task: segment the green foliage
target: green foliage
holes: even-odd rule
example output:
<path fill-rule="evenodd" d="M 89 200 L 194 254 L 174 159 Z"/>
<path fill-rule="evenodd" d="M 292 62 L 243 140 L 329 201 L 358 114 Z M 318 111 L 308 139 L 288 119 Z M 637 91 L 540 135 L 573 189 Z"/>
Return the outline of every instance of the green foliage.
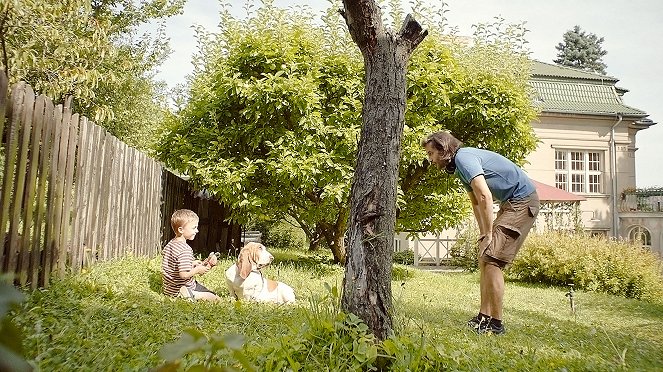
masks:
<path fill-rule="evenodd" d="M 604 74 L 607 66 L 601 59 L 608 53 L 601 48 L 605 38 L 584 31 L 577 25 L 563 34 L 563 42 L 560 42 L 555 48 L 558 50 L 557 57 L 554 62 L 561 65 L 577 68 L 588 71 Z"/>
<path fill-rule="evenodd" d="M 551 233 L 540 235 L 533 234 L 529 236 L 513 264 L 508 271 L 508 278 L 527 282 L 563 286 L 573 283 L 576 288 L 656 302 L 663 303 L 663 264 L 657 256 L 649 251 L 625 242 L 615 242 L 601 238 L 586 236 L 582 234 L 570 235 Z"/>
<path fill-rule="evenodd" d="M 463 273 L 431 273 L 413 269 L 411 279 L 391 286 L 399 299 L 394 304 L 396 334 L 381 343 L 373 343 L 363 324 L 349 314 L 341 315 L 338 288 L 343 276 L 342 266 L 323 272 L 317 269 L 317 259 L 306 262 L 304 253 L 275 251 L 277 267 L 267 266 L 265 275 L 291 284 L 297 293 L 298 305 L 286 306 L 231 301 L 225 287 L 223 271 L 232 262 L 226 259 L 199 280 L 223 297 L 220 303 L 190 302 L 165 297 L 157 291 L 160 286 L 160 260 L 128 257 L 94 266 L 89 272 L 55 281 L 47 290 L 29 291 L 20 308 L 10 312 L 10 317 L 24 336 L 23 347 L 27 358 L 37 369 L 50 371 L 149 370 L 157 366 L 169 366 L 160 370 L 280 370 L 277 365 L 300 366 L 299 371 L 319 371 L 376 370 L 406 371 L 480 370 L 539 371 L 562 370 L 657 370 L 661 368 L 660 349 L 663 339 L 659 324 L 663 313 L 663 305 L 579 290 L 575 294 L 577 312 L 570 313 L 565 289 L 506 282 L 505 314 L 506 334 L 502 337 L 478 336 L 465 326 L 467 319 L 477 313 L 479 287 L 477 274 Z"/>
<path fill-rule="evenodd" d="M 301 228 L 294 226 L 286 220 L 282 220 L 270 226 L 263 243 L 271 249 L 273 247 L 279 249 L 283 249 L 302 250 L 306 244 L 306 237 Z"/>
<path fill-rule="evenodd" d="M 308 12 L 279 10 L 268 1 L 240 22 L 225 11 L 221 15 L 221 31 L 215 35 L 199 32 L 201 49 L 188 103 L 176 117 L 172 117 L 157 148 L 158 156 L 169 166 L 191 176 L 191 180 L 230 206 L 237 221 L 242 222 L 253 216 L 276 220 L 288 215 L 301 227 L 312 245 L 324 239 L 331 248 L 338 246 L 346 229 L 350 187 L 355 164 L 364 82 L 361 55 L 342 26 L 343 22 L 336 12 L 327 12 L 322 26 L 317 26 Z M 528 96 L 529 60 L 515 46 L 525 32 L 516 26 L 503 30 L 497 25 L 488 25 L 481 29 L 510 35 L 506 42 L 490 40 L 479 34 L 475 45 L 467 46 L 437 32 L 432 32 L 416 50 L 409 63 L 406 112 L 399 185 L 397 230 L 437 232 L 460 221 L 470 211 L 465 192 L 458 181 L 429 167 L 419 143 L 422 137 L 434 131 L 447 128 L 467 144 L 497 151 L 519 163 L 537 146 L 530 124 L 536 115 Z M 434 16 L 436 11 L 416 4 L 419 12 Z M 402 13 L 392 3 L 392 18 L 397 21 Z"/>
<path fill-rule="evenodd" d="M 163 86 L 153 80 L 152 71 L 168 54 L 168 44 L 161 29 L 155 35 L 139 34 L 138 27 L 145 23 L 174 15 L 181 11 L 185 0 L 149 0 L 145 1 L 127 0 L 94 1 L 86 0 L 56 1 L 29 0 L 12 0 L 3 2 L 0 17 L 0 39 L 3 52 L 0 64 L 7 73 L 12 84 L 23 79 L 36 90 L 61 103 L 65 96 L 74 96 L 74 110 L 101 125 L 114 135 L 132 145 L 144 148 L 153 141 L 150 134 L 165 112 Z"/>
<path fill-rule="evenodd" d="M 414 277 L 414 271 L 409 268 L 410 267 L 404 266 L 402 265 L 404 264 L 395 264 L 397 265 L 392 265 L 392 280 L 397 281 L 404 281 L 410 279 Z"/>
<path fill-rule="evenodd" d="M 395 252 L 392 255 L 392 262 L 397 263 L 405 265 L 413 265 L 414 263 L 414 253 L 413 251 L 408 249 L 408 250 L 401 251 Z"/>
<path fill-rule="evenodd" d="M 24 358 L 24 354 L 22 342 L 23 340 L 22 332 L 16 326 L 8 314 L 11 309 L 16 307 L 23 301 L 25 296 L 11 285 L 9 279 L 4 276 L 0 278 L 0 370 L 7 371 L 31 371 L 32 368 Z"/>
<path fill-rule="evenodd" d="M 459 226 L 459 233 L 457 236 L 457 240 L 449 250 L 449 255 L 451 256 L 450 265 L 453 266 L 462 268 L 467 271 L 474 272 L 478 270 L 478 246 L 479 230 L 474 219 L 470 220 L 466 220 L 463 224 Z"/>

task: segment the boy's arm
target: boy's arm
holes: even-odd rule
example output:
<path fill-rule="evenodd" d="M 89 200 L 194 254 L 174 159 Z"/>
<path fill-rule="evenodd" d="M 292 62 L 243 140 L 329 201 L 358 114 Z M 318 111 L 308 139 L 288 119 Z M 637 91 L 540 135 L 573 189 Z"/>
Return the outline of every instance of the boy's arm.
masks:
<path fill-rule="evenodd" d="M 187 271 L 180 271 L 179 274 L 182 279 L 188 279 L 196 275 L 201 275 L 206 273 L 210 269 L 206 266 L 204 265 L 196 265 L 198 266 L 194 266 L 191 270 Z"/>

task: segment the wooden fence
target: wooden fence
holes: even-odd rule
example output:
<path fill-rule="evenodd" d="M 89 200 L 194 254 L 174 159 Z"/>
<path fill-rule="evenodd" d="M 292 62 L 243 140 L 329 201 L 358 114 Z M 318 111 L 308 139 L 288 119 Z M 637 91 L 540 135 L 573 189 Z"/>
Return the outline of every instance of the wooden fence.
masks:
<path fill-rule="evenodd" d="M 195 197 L 185 181 L 167 171 L 158 163 L 122 142 L 84 117 L 72 112 L 69 104 L 57 105 L 43 95 L 36 96 L 31 87 L 23 82 L 16 84 L 8 97 L 7 78 L 0 72 L 0 131 L 2 135 L 0 159 L 3 170 L 0 180 L 0 241 L 3 245 L 0 255 L 0 272 L 14 276 L 16 285 L 48 286 L 51 275 L 61 276 L 70 270 L 76 272 L 89 265 L 129 254 L 152 257 L 159 253 L 161 247 L 172 235 L 170 216 L 175 209 L 186 208 L 202 213 L 198 247 L 205 245 L 204 253 L 217 249 L 228 250 L 239 241 L 240 227 L 223 221 L 229 212 L 214 201 Z"/>

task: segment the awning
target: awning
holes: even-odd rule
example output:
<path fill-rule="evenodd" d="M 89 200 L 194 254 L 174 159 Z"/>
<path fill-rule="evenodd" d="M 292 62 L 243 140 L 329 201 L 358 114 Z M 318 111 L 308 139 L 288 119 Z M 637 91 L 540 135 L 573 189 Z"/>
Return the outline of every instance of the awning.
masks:
<path fill-rule="evenodd" d="M 574 202 L 585 201 L 586 198 L 566 191 L 534 180 L 532 180 L 536 188 L 537 193 L 541 202 Z"/>

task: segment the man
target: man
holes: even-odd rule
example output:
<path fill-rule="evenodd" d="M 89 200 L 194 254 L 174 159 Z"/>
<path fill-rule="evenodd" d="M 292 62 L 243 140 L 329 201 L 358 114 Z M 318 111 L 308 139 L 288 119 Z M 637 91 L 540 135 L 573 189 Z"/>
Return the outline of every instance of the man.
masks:
<path fill-rule="evenodd" d="M 462 142 L 447 132 L 442 131 L 432 134 L 420 142 L 425 149 L 430 162 L 450 174 L 456 174 L 468 192 L 480 233 L 478 254 L 480 273 L 480 310 L 478 315 L 468 321 L 468 325 L 480 333 L 502 334 L 506 331 L 502 323 L 504 287 L 503 268 L 512 262 L 534 223 L 540 207 L 539 199 L 534 185 L 520 167 L 501 155 L 491 151 L 468 147 L 462 147 Z M 500 208 L 493 222 L 493 200 L 500 202 Z"/>

